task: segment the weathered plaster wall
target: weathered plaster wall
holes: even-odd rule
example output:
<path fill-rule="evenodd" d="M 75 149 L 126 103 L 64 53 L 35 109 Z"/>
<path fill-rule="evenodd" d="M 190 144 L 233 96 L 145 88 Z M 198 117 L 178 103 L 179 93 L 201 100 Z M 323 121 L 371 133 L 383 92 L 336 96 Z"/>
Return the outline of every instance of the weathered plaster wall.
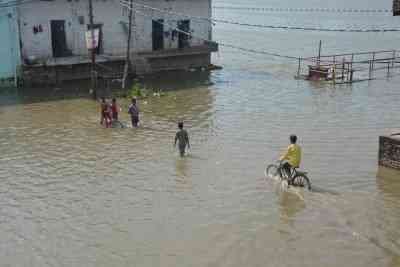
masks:
<path fill-rule="evenodd" d="M 17 69 L 20 64 L 19 44 L 17 24 L 15 8 L 12 7 L 8 8 L 0 8 L 0 33 L 1 37 L 0 54 L 1 61 L 0 66 L 0 79 L 5 79 L 14 78 L 17 74 Z M 0 88 L 2 85 L 0 82 Z"/>
<path fill-rule="evenodd" d="M 19 7 L 21 37 L 23 45 L 22 52 L 24 58 L 33 56 L 44 59 L 53 57 L 52 49 L 50 20 L 65 20 L 65 26 L 67 46 L 73 55 L 83 55 L 87 54 L 85 35 L 89 21 L 88 12 L 88 0 L 55 0 L 53 1 L 36 1 Z M 94 24 L 103 24 L 103 44 L 104 54 L 115 55 L 122 55 L 126 52 L 127 36 L 126 27 L 122 22 L 128 22 L 128 11 L 121 6 L 118 0 L 94 0 Z M 171 29 L 165 25 L 164 32 L 170 32 L 172 28 L 177 27 L 177 21 L 188 18 L 139 8 L 136 9 L 142 14 L 135 14 L 135 33 L 132 39 L 133 52 L 143 52 L 152 50 L 152 19 L 164 19 L 165 23 L 171 25 Z M 146 5 L 199 17 L 209 17 L 211 13 L 211 0 L 177 0 L 171 1 L 159 0 L 143 1 L 136 1 Z M 211 24 L 203 20 L 191 20 L 191 26 L 192 34 L 205 39 L 209 38 L 211 34 Z M 164 38 L 164 49 L 177 48 L 178 44 L 177 38 L 173 41 L 171 34 Z M 190 41 L 192 46 L 203 45 L 204 41 L 194 38 Z M 42 32 L 34 34 L 33 27 L 41 25 Z M 80 24 L 80 17 L 84 17 L 84 23 Z"/>

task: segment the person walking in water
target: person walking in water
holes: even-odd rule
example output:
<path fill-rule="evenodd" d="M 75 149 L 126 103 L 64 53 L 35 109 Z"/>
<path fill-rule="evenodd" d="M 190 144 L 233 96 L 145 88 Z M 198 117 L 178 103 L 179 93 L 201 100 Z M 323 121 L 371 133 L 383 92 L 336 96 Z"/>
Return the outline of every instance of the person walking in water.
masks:
<path fill-rule="evenodd" d="M 107 108 L 107 104 L 105 98 L 103 97 L 101 98 L 100 109 L 100 113 L 101 117 L 100 120 L 100 124 L 103 125 L 105 118 L 105 112 Z"/>
<path fill-rule="evenodd" d="M 112 101 L 111 109 L 112 113 L 112 117 L 113 121 L 118 121 L 119 108 L 118 106 L 115 98 L 113 98 Z"/>
<path fill-rule="evenodd" d="M 284 169 L 288 177 L 288 178 L 292 178 L 291 175 L 291 169 L 293 168 L 297 168 L 300 166 L 301 160 L 301 156 L 302 152 L 300 146 L 296 144 L 297 140 L 297 136 L 295 135 L 291 135 L 290 138 L 290 143 L 292 143 L 288 146 L 287 150 L 284 155 L 281 156 L 280 160 L 285 162 L 283 164 L 283 169 Z"/>
<path fill-rule="evenodd" d="M 105 122 L 106 129 L 107 127 L 108 129 L 111 125 L 111 119 L 110 112 L 111 112 L 109 104 L 107 103 L 105 98 L 103 97 L 102 96 L 101 103 L 101 119 L 100 124 L 103 125 L 104 125 Z"/>
<path fill-rule="evenodd" d="M 184 129 L 183 128 L 183 122 L 179 122 L 178 125 L 179 131 L 176 133 L 174 147 L 176 147 L 177 142 L 178 144 L 181 158 L 182 157 L 184 157 L 185 153 L 186 147 L 190 148 L 189 137 L 189 136 L 186 130 Z"/>
<path fill-rule="evenodd" d="M 137 126 L 138 128 L 139 118 L 139 109 L 137 105 L 137 100 L 134 98 L 132 98 L 132 102 L 128 109 L 128 113 L 131 115 L 132 126 L 136 128 Z"/>

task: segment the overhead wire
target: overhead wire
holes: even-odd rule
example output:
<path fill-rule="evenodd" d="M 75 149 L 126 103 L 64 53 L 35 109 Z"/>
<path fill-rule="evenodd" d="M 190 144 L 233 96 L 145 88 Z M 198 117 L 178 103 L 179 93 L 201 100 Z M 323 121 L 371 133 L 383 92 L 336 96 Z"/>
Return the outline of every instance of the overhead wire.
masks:
<path fill-rule="evenodd" d="M 197 38 L 195 39 L 201 40 L 207 43 L 213 44 L 217 44 L 220 46 L 231 48 L 246 52 L 260 54 L 268 56 L 278 57 L 282 58 L 299 60 L 299 57 L 292 56 L 276 53 L 260 50 L 246 48 L 230 44 L 217 41 L 210 40 L 205 38 L 194 35 L 191 33 L 182 30 L 176 27 L 175 25 L 173 26 L 167 23 L 158 21 L 159 20 L 153 20 L 157 23 L 161 25 L 167 26 L 176 31 L 186 35 L 192 38 Z M 134 12 L 140 15 L 145 17 L 149 17 L 153 18 L 153 16 L 144 13 L 136 10 L 134 10 Z M 130 6 L 122 3 L 120 4 L 126 8 L 130 9 Z"/>
<path fill-rule="evenodd" d="M 245 7 L 225 6 L 213 6 L 213 9 L 217 9 L 238 10 L 252 11 L 265 12 L 308 12 L 341 13 L 390 13 L 394 10 L 390 9 L 369 9 L 347 8 L 287 8 L 265 7 Z"/>
<path fill-rule="evenodd" d="M 4 2 L 0 3 L 0 9 L 3 8 L 17 7 L 25 4 L 34 2 L 37 0 L 14 0 L 12 1 Z"/>
<path fill-rule="evenodd" d="M 220 19 L 195 16 L 163 9 L 157 8 L 147 5 L 133 2 L 133 6 L 139 6 L 143 8 L 162 13 L 175 15 L 201 21 L 206 21 L 210 23 L 221 23 L 242 26 L 260 28 L 272 29 L 293 30 L 313 31 L 330 32 L 340 32 L 361 33 L 376 32 L 374 33 L 383 32 L 400 32 L 400 28 L 346 28 L 324 28 L 312 26 L 304 27 L 296 26 L 274 25 L 253 24 L 249 23 L 244 23 L 236 21 Z M 120 0 L 120 3 L 125 5 L 131 3 L 126 0 Z"/>

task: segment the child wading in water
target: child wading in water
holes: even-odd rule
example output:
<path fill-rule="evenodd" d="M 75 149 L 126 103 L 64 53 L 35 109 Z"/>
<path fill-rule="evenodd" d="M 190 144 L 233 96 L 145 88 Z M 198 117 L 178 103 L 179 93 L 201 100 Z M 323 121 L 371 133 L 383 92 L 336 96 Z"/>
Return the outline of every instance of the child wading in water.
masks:
<path fill-rule="evenodd" d="M 129 106 L 128 111 L 128 112 L 131 116 L 132 126 L 134 127 L 138 127 L 139 119 L 139 109 L 137 105 L 137 100 L 134 98 L 132 98 L 132 104 Z"/>
<path fill-rule="evenodd" d="M 180 155 L 182 158 L 185 154 L 186 146 L 190 149 L 189 136 L 186 130 L 183 129 L 183 122 L 179 122 L 178 125 L 179 131 L 176 133 L 174 146 L 175 148 L 178 141 L 179 152 L 180 150 Z"/>
<path fill-rule="evenodd" d="M 102 126 L 105 122 L 105 126 L 108 128 L 111 127 L 111 110 L 110 106 L 106 101 L 104 97 L 102 97 L 101 106 L 101 119 L 100 124 L 102 124 Z"/>
<path fill-rule="evenodd" d="M 112 113 L 112 120 L 114 121 L 118 121 L 119 106 L 118 108 L 118 106 L 115 98 L 113 98 L 112 101 L 111 109 Z"/>

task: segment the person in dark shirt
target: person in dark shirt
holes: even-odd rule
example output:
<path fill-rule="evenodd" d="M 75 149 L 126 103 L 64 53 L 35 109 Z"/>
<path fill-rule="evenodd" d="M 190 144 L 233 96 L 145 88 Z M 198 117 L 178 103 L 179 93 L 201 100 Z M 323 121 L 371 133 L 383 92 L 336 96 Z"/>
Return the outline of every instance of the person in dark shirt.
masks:
<path fill-rule="evenodd" d="M 178 125 L 179 131 L 176 133 L 174 147 L 176 147 L 177 142 L 178 144 L 179 149 L 180 153 L 180 155 L 182 158 L 185 154 L 186 147 L 190 148 L 189 137 L 189 136 L 186 130 L 183 129 L 183 122 L 179 122 Z"/>
<path fill-rule="evenodd" d="M 134 127 L 138 127 L 139 119 L 139 109 L 137 105 L 137 102 L 135 98 L 132 98 L 132 104 L 130 105 L 128 109 L 128 113 L 131 115 L 132 126 Z"/>

